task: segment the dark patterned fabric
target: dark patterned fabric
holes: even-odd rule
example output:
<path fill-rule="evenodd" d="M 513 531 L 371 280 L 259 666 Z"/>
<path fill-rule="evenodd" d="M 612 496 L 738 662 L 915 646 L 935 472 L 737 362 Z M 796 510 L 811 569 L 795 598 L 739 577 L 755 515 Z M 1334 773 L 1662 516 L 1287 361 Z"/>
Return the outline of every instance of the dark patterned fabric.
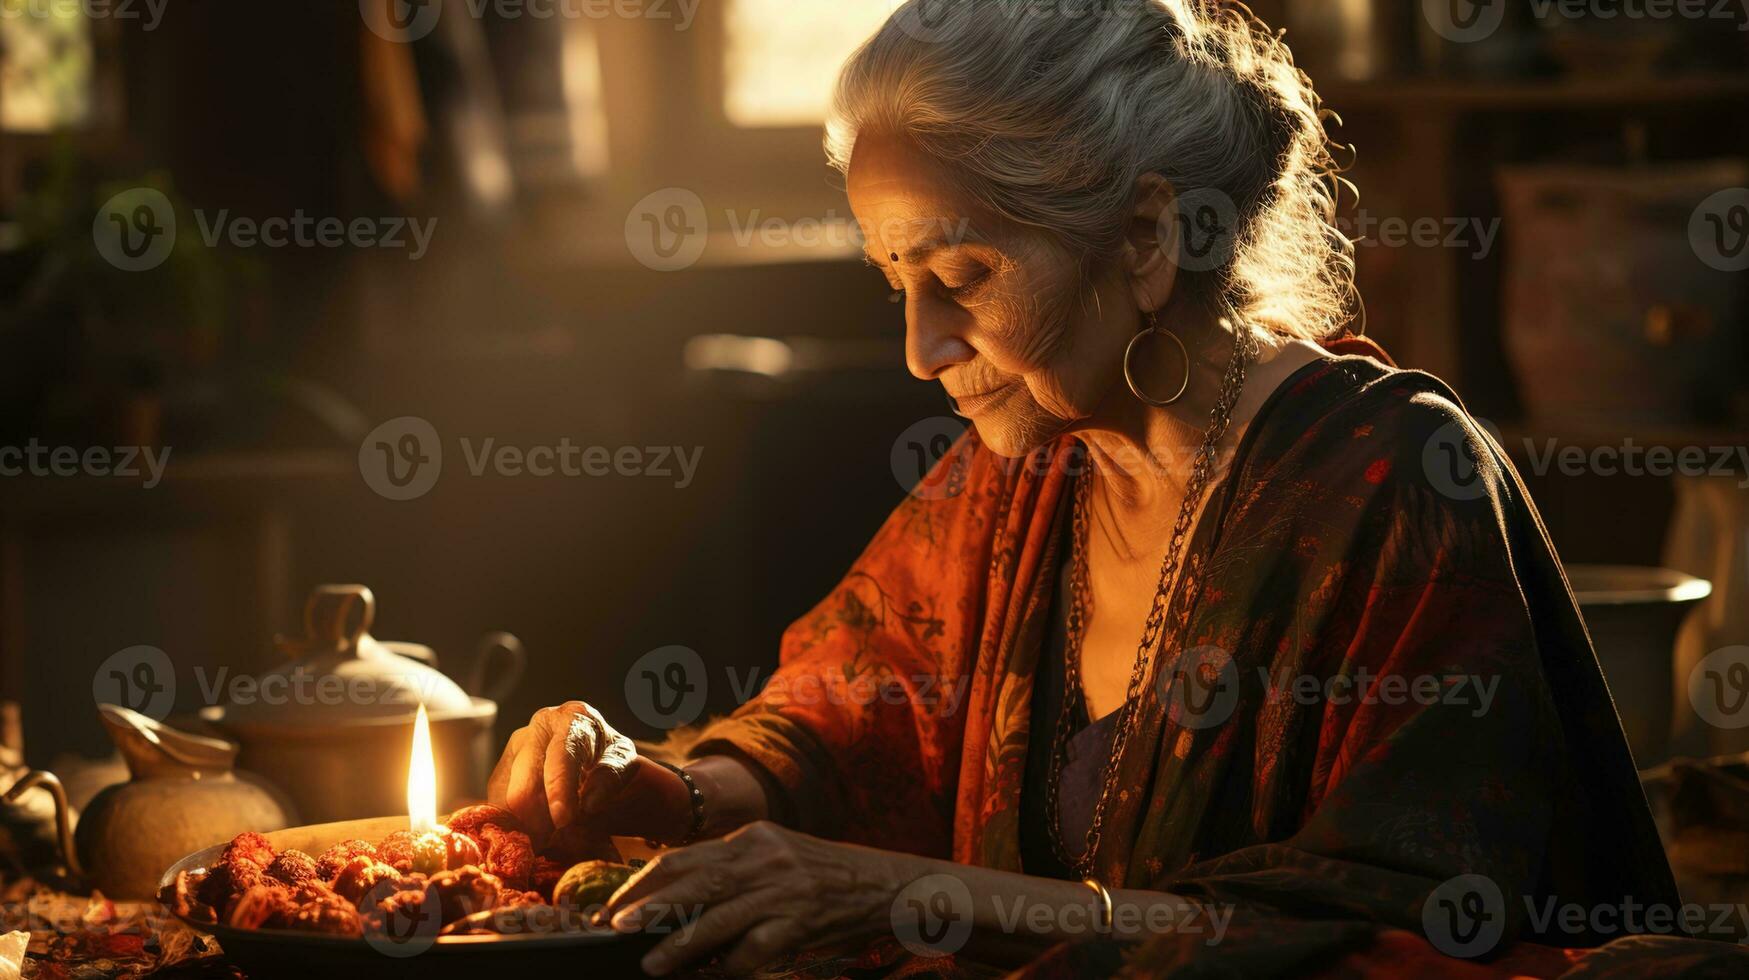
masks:
<path fill-rule="evenodd" d="M 1426 961 L 1445 962 L 1419 934 L 1460 875 L 1483 876 L 1500 894 L 1479 909 L 1502 933 L 1489 950 L 1560 973 L 1572 957 L 1547 947 L 1595 947 L 1631 929 L 1538 923 L 1530 909 L 1679 903 L 1623 735 L 1565 578 L 1516 473 L 1440 381 L 1356 356 L 1317 362 L 1280 388 L 1251 427 L 1195 533 L 1177 598 L 1144 698 L 1141 726 L 1125 754 L 1097 865 L 1110 885 L 1170 891 L 1234 914 L 1224 942 L 1173 933 L 1124 951 L 1122 960 L 1150 975 L 1198 965 L 1248 975 L 1336 968 L 1342 956 L 1408 955 L 1390 944 L 1410 939 Z M 1077 447 L 1065 438 L 1018 462 L 997 458 L 970 432 L 895 512 L 838 588 L 785 634 L 779 671 L 761 694 L 707 732 L 693 754 L 731 750 L 767 769 L 803 830 L 841 839 L 1020 872 L 1020 801 L 1030 736 L 1033 687 L 1065 545 L 1054 532 Z M 1096 942 L 1041 958 L 1033 975 L 1047 975 L 1069 956 L 1087 967 L 1114 961 Z"/>

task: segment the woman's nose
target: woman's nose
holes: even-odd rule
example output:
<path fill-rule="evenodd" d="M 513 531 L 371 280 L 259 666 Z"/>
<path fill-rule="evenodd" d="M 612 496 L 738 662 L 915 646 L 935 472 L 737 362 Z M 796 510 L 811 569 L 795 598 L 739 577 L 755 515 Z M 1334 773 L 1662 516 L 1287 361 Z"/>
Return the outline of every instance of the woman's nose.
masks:
<path fill-rule="evenodd" d="M 958 318 L 943 310 L 930 308 L 936 305 L 912 296 L 907 302 L 906 365 L 911 373 L 920 380 L 934 380 L 951 366 L 972 360 L 977 353 L 963 335 L 963 310 Z"/>

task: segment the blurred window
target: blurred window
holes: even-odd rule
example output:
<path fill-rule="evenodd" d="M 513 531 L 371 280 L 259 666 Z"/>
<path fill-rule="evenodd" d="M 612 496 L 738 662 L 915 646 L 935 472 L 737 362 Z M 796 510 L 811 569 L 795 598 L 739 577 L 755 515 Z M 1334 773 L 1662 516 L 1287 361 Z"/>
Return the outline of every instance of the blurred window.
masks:
<path fill-rule="evenodd" d="M 727 0 L 724 111 L 732 124 L 747 128 L 814 126 L 824 121 L 838 72 L 846 58 L 880 26 L 898 4 L 898 0 Z"/>
<path fill-rule="evenodd" d="M 92 110 L 93 54 L 90 26 L 77 3 L 45 3 L 40 0 L 0 0 L 0 131 L 37 133 L 78 126 L 88 121 Z"/>
<path fill-rule="evenodd" d="M 608 171 L 608 128 L 603 92 L 601 57 L 597 36 L 591 25 L 578 25 L 566 31 L 563 41 L 561 65 L 562 85 L 568 116 L 572 165 L 579 176 L 590 178 L 603 176 Z"/>

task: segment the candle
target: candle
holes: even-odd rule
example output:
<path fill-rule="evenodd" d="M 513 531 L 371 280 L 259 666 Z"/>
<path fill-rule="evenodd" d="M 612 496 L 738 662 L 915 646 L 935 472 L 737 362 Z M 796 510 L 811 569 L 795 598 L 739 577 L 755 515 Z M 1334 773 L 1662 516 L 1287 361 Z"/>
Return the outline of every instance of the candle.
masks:
<path fill-rule="evenodd" d="M 482 863 L 481 853 L 473 839 L 464 834 L 453 834 L 437 820 L 437 796 L 435 767 L 427 711 L 421 703 L 416 715 L 407 783 L 409 828 L 413 836 L 413 871 L 427 874 Z"/>
<path fill-rule="evenodd" d="M 437 822 L 437 794 L 435 764 L 432 749 L 428 717 L 424 704 L 419 704 L 413 733 L 412 750 L 407 783 L 407 797 L 411 831 L 416 834 L 435 832 L 440 826 Z"/>

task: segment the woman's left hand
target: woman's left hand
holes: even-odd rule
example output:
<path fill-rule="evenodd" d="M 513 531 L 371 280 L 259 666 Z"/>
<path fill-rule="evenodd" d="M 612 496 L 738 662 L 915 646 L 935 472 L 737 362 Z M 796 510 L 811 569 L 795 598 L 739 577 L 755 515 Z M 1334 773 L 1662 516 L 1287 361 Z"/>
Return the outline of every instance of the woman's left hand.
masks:
<path fill-rule="evenodd" d="M 642 869 L 608 902 L 604 913 L 617 931 L 631 932 L 646 929 L 669 933 L 642 961 L 646 972 L 659 976 L 720 951 L 724 954 L 723 967 L 732 973 L 746 973 L 796 950 L 889 928 L 892 901 L 903 885 L 896 863 L 902 856 L 871 849 L 825 841 L 764 821 L 744 826 L 726 837 L 663 853 Z"/>

